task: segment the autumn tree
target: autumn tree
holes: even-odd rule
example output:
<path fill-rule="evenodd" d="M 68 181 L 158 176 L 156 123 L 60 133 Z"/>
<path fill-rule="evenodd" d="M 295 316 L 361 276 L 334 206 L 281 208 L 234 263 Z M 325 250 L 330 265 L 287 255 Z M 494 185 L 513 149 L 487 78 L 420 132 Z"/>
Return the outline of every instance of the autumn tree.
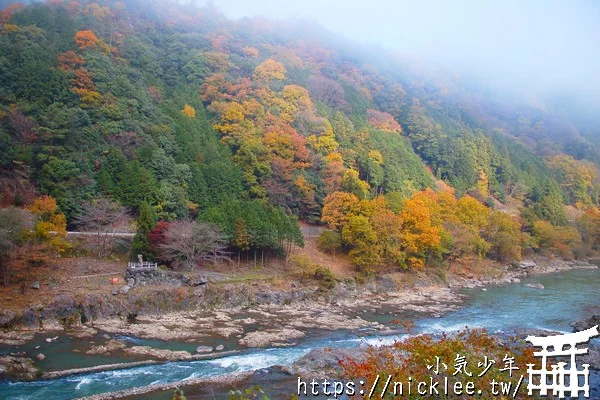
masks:
<path fill-rule="evenodd" d="M 359 270 L 380 265 L 382 261 L 380 255 L 381 255 L 380 248 L 378 244 L 377 235 L 368 218 L 360 215 L 350 217 L 342 229 L 342 239 L 347 245 L 352 246 L 349 255 L 352 262 Z"/>
<path fill-rule="evenodd" d="M 600 208 L 592 206 L 587 208 L 581 216 L 577 219 L 576 224 L 581 234 L 583 240 L 590 245 L 592 249 L 596 250 L 600 249 Z"/>
<path fill-rule="evenodd" d="M 403 232 L 403 237 L 402 245 L 407 257 L 407 266 L 417 268 L 424 267 L 427 256 L 439 249 L 441 242 L 441 227 L 435 223 L 435 216 L 424 197 L 417 196 L 406 200 L 402 209 L 399 213 L 402 222 Z"/>
<path fill-rule="evenodd" d="M 328 224 L 331 229 L 337 230 L 341 230 L 351 217 L 360 214 L 360 202 L 358 197 L 352 193 L 336 192 L 329 195 L 325 198 L 322 213 L 322 221 Z"/>
<path fill-rule="evenodd" d="M 166 221 L 158 221 L 147 236 L 148 238 L 149 245 L 153 255 L 158 259 L 162 259 L 161 254 L 162 250 L 161 246 L 166 243 L 166 233 L 169 228 L 171 223 Z"/>
<path fill-rule="evenodd" d="M 370 222 L 377 236 L 377 242 L 382 260 L 385 265 L 402 268 L 406 268 L 407 255 L 403 246 L 404 236 L 404 228 L 402 218 L 391 210 L 383 207 L 378 207 L 377 211 L 370 217 Z"/>
<path fill-rule="evenodd" d="M 449 221 L 443 224 L 445 229 L 449 234 L 451 242 L 449 248 L 445 249 L 447 253 L 446 258 L 451 262 L 466 256 L 470 256 L 474 255 L 481 258 L 485 256 L 490 250 L 491 245 L 481 236 L 479 229 L 475 226 L 456 221 Z"/>
<path fill-rule="evenodd" d="M 492 211 L 489 217 L 487 225 L 483 228 L 482 236 L 490 245 L 489 255 L 498 260 L 508 261 L 521 259 L 521 240 L 520 223 L 517 219 L 504 212 L 498 211 Z"/>
<path fill-rule="evenodd" d="M 330 154 L 338 150 L 339 144 L 336 139 L 333 127 L 327 119 L 320 118 L 315 120 L 316 126 L 313 128 L 319 132 L 309 136 L 307 140 L 311 147 L 313 147 L 318 152 L 324 155 Z"/>
<path fill-rule="evenodd" d="M 267 59 L 257 66 L 254 71 L 254 79 L 259 82 L 267 83 L 273 80 L 284 80 L 287 72 L 283 64 L 273 59 Z"/>
<path fill-rule="evenodd" d="M 182 266 L 193 269 L 200 264 L 207 263 L 213 263 L 225 260 L 229 260 L 229 254 L 226 249 L 227 247 L 227 239 L 220 229 L 213 224 L 188 220 L 179 220 L 171 223 L 168 229 L 166 230 L 164 243 L 159 246 L 162 251 L 162 258 L 172 263 L 176 266 Z"/>
<path fill-rule="evenodd" d="M 354 194 L 357 198 L 362 199 L 366 198 L 368 194 L 369 190 L 369 184 L 359 178 L 358 171 L 351 169 L 347 169 L 344 174 L 341 181 L 341 187 L 343 191 Z"/>
<path fill-rule="evenodd" d="M 287 85 L 282 89 L 281 97 L 285 102 L 282 103 L 280 114 L 283 119 L 290 122 L 294 121 L 299 114 L 308 110 L 311 110 L 313 106 L 309 93 L 305 88 L 297 85 Z"/>
<path fill-rule="evenodd" d="M 73 51 L 70 50 L 64 53 L 63 53 L 58 56 L 59 68 L 64 71 L 69 72 L 73 72 L 75 68 L 79 67 L 85 63 L 85 60 Z"/>
<path fill-rule="evenodd" d="M 394 118 L 391 114 L 372 109 L 368 110 L 368 119 L 369 123 L 373 126 L 373 128 L 387 132 L 396 133 L 402 132 L 402 129 L 400 125 Z"/>
<path fill-rule="evenodd" d="M 185 104 L 181 112 L 188 117 L 193 119 L 196 115 L 196 111 L 194 107 L 190 106 L 189 104 Z"/>
<path fill-rule="evenodd" d="M 74 37 L 74 41 L 79 48 L 81 50 L 92 47 L 98 43 L 98 39 L 92 30 L 77 31 Z"/>
<path fill-rule="evenodd" d="M 581 243 L 581 236 L 575 228 L 570 226 L 552 226 L 549 222 L 540 220 L 534 223 L 533 232 L 533 236 L 536 246 L 542 251 L 561 256 L 561 257 L 570 258 L 573 256 L 573 249 Z"/>
<path fill-rule="evenodd" d="M 590 195 L 596 173 L 596 168 L 590 165 L 585 164 L 568 155 L 560 154 L 548 159 L 548 164 L 552 170 L 556 178 L 565 191 L 568 203 L 573 204 L 579 201 L 585 204 L 591 204 L 592 200 Z"/>
<path fill-rule="evenodd" d="M 322 172 L 325 183 L 325 190 L 328 195 L 336 191 L 340 191 L 341 187 L 342 179 L 345 169 L 342 156 L 340 153 L 335 152 L 327 155 L 324 158 L 325 165 Z"/>
<path fill-rule="evenodd" d="M 85 12 L 91 15 L 95 18 L 99 20 L 103 20 L 113 15 L 109 8 L 110 7 L 105 6 L 103 7 L 96 3 L 91 3 L 90 5 L 89 3 L 85 9 Z"/>
<path fill-rule="evenodd" d="M 459 221 L 467 225 L 473 226 L 478 229 L 482 229 L 486 224 L 490 213 L 490 209 L 471 196 L 465 195 L 456 202 L 455 210 L 455 214 Z"/>
<path fill-rule="evenodd" d="M 23 3 L 19 2 L 14 2 L 16 3 L 9 4 L 1 10 L 0 11 L 0 24 L 5 24 L 9 21 L 13 14 L 14 14 L 22 10 L 25 6 Z"/>
<path fill-rule="evenodd" d="M 70 247 L 69 243 L 65 240 L 67 234 L 66 225 L 67 227 L 65 215 L 59 212 L 56 200 L 50 196 L 42 196 L 35 199 L 33 203 L 27 210 L 33 214 L 37 218 L 33 227 L 33 231 L 30 234 L 32 238 L 41 243 L 47 243 L 56 253 L 61 254 Z"/>
<path fill-rule="evenodd" d="M 93 107 L 98 106 L 102 98 L 100 93 L 96 91 L 96 88 L 91 75 L 86 68 L 81 67 L 73 70 L 74 78 L 70 79 L 70 83 L 72 84 L 71 91 L 79 96 L 81 100 L 85 105 Z"/>

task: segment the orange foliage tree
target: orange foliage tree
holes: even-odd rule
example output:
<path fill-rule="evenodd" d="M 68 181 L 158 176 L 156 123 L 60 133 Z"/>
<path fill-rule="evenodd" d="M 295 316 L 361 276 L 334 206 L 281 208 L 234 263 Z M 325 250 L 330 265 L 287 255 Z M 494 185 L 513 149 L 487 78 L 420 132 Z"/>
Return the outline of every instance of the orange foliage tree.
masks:
<path fill-rule="evenodd" d="M 360 214 L 360 202 L 357 196 L 351 193 L 341 192 L 336 192 L 329 195 L 325 198 L 322 214 L 322 221 L 328 224 L 331 229 L 337 230 L 341 230 L 348 221 L 350 217 Z"/>
<path fill-rule="evenodd" d="M 73 51 L 70 50 L 64 53 L 63 53 L 58 56 L 59 68 L 64 71 L 71 72 L 77 67 L 83 65 L 86 61 L 81 57 L 79 56 Z"/>
<path fill-rule="evenodd" d="M 416 196 L 405 201 L 403 208 L 399 214 L 402 221 L 403 233 L 403 238 L 402 247 L 407 256 L 407 265 L 411 267 L 422 268 L 425 264 L 425 259 L 430 252 L 440 249 L 441 241 L 441 228 L 432 218 L 432 209 L 422 196 L 414 195 Z"/>
<path fill-rule="evenodd" d="M 69 81 L 73 85 L 70 91 L 80 96 L 80 100 L 85 104 L 91 106 L 95 106 L 99 105 L 102 97 L 101 97 L 100 93 L 95 90 L 95 86 L 89 73 L 84 67 L 74 70 L 74 78 Z"/>
<path fill-rule="evenodd" d="M 85 49 L 93 46 L 97 44 L 98 40 L 96 36 L 93 31 L 89 30 L 77 31 L 74 37 L 74 40 L 79 49 Z"/>
<path fill-rule="evenodd" d="M 8 22 L 14 13 L 15 13 L 23 9 L 26 6 L 22 3 L 18 2 L 7 5 L 3 10 L 0 10 L 0 24 L 4 24 Z"/>
<path fill-rule="evenodd" d="M 581 243 L 581 237 L 579 233 L 574 227 L 568 226 L 552 226 L 548 221 L 539 220 L 534 223 L 533 230 L 535 244 L 543 251 L 559 255 L 566 258 L 570 258 L 573 256 L 572 249 Z"/>

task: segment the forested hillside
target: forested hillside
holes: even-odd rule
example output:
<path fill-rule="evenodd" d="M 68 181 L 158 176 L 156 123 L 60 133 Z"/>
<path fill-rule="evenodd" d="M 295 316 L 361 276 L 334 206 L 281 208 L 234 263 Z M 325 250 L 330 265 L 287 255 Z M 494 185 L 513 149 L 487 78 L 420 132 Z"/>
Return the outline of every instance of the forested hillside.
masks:
<path fill-rule="evenodd" d="M 138 233 L 132 252 L 152 254 L 157 228 L 165 230 L 170 222 L 190 218 L 217 224 L 228 248 L 243 251 L 258 250 L 285 253 L 290 244 L 303 244 L 296 220 L 327 224 L 331 229 L 319 239 L 325 251 L 346 251 L 359 270 L 375 271 L 378 267 L 418 268 L 466 257 L 487 257 L 508 261 L 519 259 L 523 251 L 540 251 L 568 257 L 589 255 L 600 246 L 599 178 L 597 170 L 600 152 L 593 125 L 532 106 L 520 106 L 471 90 L 450 78 L 438 79 L 390 54 L 341 40 L 323 29 L 300 22 L 279 23 L 258 19 L 228 20 L 212 7 L 198 8 L 173 2 L 52 0 L 42 4 L 12 4 L 0 12 L 0 199 L 3 207 L 25 208 L 34 217 L 34 234 L 11 242 L 42 244 L 51 240 L 55 252 L 65 251 L 49 233 L 78 228 L 90 205 L 105 201 L 137 218 Z"/>

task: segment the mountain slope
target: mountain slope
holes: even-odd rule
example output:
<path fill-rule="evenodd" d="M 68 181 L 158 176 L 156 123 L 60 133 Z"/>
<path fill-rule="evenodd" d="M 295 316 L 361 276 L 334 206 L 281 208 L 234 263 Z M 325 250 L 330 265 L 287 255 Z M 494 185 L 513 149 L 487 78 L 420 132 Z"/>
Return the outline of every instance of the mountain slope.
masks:
<path fill-rule="evenodd" d="M 337 193 L 353 194 L 359 200 L 377 201 L 378 195 L 386 195 L 388 204 L 409 199 L 424 189 L 438 187 L 441 179 L 454 188 L 458 197 L 468 193 L 488 205 L 516 199 L 530 220 L 522 229 L 532 233 L 535 220 L 566 225 L 563 204 L 597 205 L 599 188 L 596 171 L 599 150 L 566 117 L 525 106 L 521 108 L 482 95 L 447 77 L 439 79 L 378 49 L 370 49 L 341 40 L 318 26 L 307 30 L 305 21 L 279 23 L 253 19 L 230 22 L 214 9 L 167 3 L 148 3 L 132 0 L 121 2 L 54 1 L 26 6 L 10 6 L 1 13 L 0 58 L 0 187 L 3 205 L 31 205 L 37 192 L 53 196 L 71 224 L 83 202 L 106 195 L 137 212 L 143 202 L 151 204 L 163 221 L 199 215 L 204 218 L 232 201 L 261 204 L 314 223 L 321 220 L 324 205 Z M 235 235 L 233 216 L 226 216 L 230 236 Z"/>

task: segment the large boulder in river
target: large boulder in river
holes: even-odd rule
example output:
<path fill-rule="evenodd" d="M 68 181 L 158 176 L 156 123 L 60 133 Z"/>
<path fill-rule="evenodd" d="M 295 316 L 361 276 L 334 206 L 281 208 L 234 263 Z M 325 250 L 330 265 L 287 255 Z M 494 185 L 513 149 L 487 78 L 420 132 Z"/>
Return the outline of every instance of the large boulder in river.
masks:
<path fill-rule="evenodd" d="M 519 263 L 519 267 L 524 269 L 535 268 L 537 265 L 534 261 L 530 260 L 523 260 Z"/>
<path fill-rule="evenodd" d="M 244 338 L 238 340 L 239 344 L 249 347 L 285 346 L 291 344 L 287 341 L 294 339 L 301 338 L 305 336 L 304 332 L 291 328 L 284 328 L 282 329 L 274 329 L 262 331 L 255 331 L 247 333 Z"/>
<path fill-rule="evenodd" d="M 526 287 L 537 289 L 542 289 L 546 288 L 540 283 L 527 283 L 523 285 Z"/>
<path fill-rule="evenodd" d="M 85 354 L 92 355 L 102 355 L 108 353 L 108 349 L 103 345 L 95 345 L 88 349 Z"/>
<path fill-rule="evenodd" d="M 209 346 L 205 346 L 201 345 L 202 346 L 198 346 L 196 350 L 199 353 L 209 353 L 213 351 L 213 347 Z"/>
<path fill-rule="evenodd" d="M 8 379 L 18 381 L 32 381 L 40 378 L 42 374 L 41 370 L 35 366 L 33 360 L 20 354 L 11 355 L 0 357 L 0 379 Z"/>
<path fill-rule="evenodd" d="M 179 351 L 164 349 L 158 349 L 147 346 L 132 346 L 123 350 L 129 354 L 146 356 L 150 358 L 161 359 L 170 361 L 174 361 L 187 360 L 192 359 L 192 354 L 186 351 Z"/>
<path fill-rule="evenodd" d="M 364 355 L 364 349 L 356 348 L 349 349 L 339 348 L 316 348 L 311 351 L 288 366 L 284 366 L 285 371 L 291 375 L 308 376 L 342 377 L 342 370 L 340 366 L 340 361 L 349 359 L 360 360 Z"/>
<path fill-rule="evenodd" d="M 116 339 L 109 339 L 104 345 L 107 349 L 109 351 L 121 350 L 125 348 L 126 347 L 126 343 L 124 341 Z"/>

